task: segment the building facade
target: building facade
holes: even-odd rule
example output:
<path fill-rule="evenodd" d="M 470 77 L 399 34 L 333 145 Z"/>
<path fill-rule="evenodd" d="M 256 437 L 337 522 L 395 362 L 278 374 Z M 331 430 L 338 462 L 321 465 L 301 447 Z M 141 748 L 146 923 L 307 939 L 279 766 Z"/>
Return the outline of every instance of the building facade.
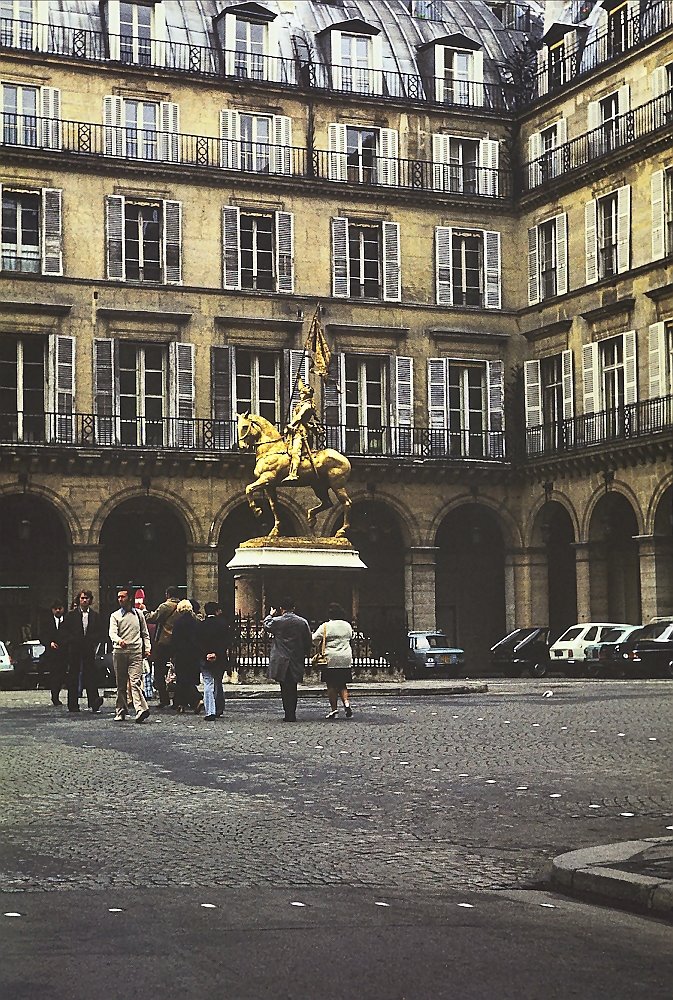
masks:
<path fill-rule="evenodd" d="M 244 502 L 254 460 L 237 448 L 236 414 L 249 409 L 283 426 L 298 373 L 308 376 L 303 346 L 317 308 L 333 353 L 333 376 L 321 401 L 327 441 L 352 459 L 353 540 L 369 567 L 359 595 L 363 620 L 383 624 L 406 615 L 410 628 L 441 627 L 477 659 L 510 627 L 549 622 L 556 633 L 576 620 L 638 621 L 673 612 L 673 12 L 669 3 L 608 0 L 535 4 L 448 0 L 270 0 L 260 3 L 213 0 L 0 0 L 2 247 L 0 321 L 0 634 L 10 639 L 29 625 L 35 635 L 52 599 L 89 587 L 106 609 L 117 584 L 133 579 L 157 605 L 167 583 L 233 605 L 233 582 L 225 567 L 239 541 L 264 533 Z M 281 494 L 284 534 L 307 533 L 305 490 Z M 320 533 L 333 534 L 339 518 L 327 514 Z"/>

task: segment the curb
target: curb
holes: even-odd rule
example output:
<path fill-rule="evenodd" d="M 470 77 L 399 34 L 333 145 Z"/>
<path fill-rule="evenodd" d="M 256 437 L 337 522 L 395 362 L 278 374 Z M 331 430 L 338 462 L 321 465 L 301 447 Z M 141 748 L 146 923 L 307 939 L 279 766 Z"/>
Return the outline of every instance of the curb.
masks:
<path fill-rule="evenodd" d="M 673 922 L 673 882 L 669 879 L 661 879 L 622 870 L 612 866 L 632 861 L 654 846 L 659 845 L 669 845 L 673 854 L 673 838 L 650 838 L 642 840 L 622 842 L 569 852 L 552 859 L 548 880 L 551 887 L 564 894 L 627 909 Z"/>
<path fill-rule="evenodd" d="M 410 686 L 398 683 L 382 684 L 363 682 L 349 683 L 349 691 L 356 695 L 384 697 L 431 696 L 443 695 L 450 696 L 488 693 L 487 683 L 438 684 L 431 682 L 423 686 L 418 685 Z M 276 684 L 242 685 L 224 684 L 225 698 L 233 700 L 255 700 L 278 699 L 280 695 L 279 688 Z M 300 699 L 326 698 L 326 688 L 321 685 L 299 685 L 298 692 Z M 112 696 L 117 692 L 113 689 L 107 687 L 104 692 Z"/>

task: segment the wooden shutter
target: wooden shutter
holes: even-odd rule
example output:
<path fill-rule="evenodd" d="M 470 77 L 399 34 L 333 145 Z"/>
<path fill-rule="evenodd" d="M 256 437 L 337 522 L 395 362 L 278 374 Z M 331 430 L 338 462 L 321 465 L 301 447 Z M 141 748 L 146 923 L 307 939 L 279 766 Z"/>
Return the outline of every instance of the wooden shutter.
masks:
<path fill-rule="evenodd" d="M 383 299 L 387 301 L 400 301 L 401 297 L 400 239 L 400 223 L 383 221 L 382 226 L 383 260 Z"/>
<path fill-rule="evenodd" d="M 617 270 L 619 274 L 629 270 L 630 266 L 630 235 L 631 223 L 630 200 L 631 189 L 629 185 L 624 185 L 617 190 L 618 217 L 617 222 Z"/>
<path fill-rule="evenodd" d="M 50 438 L 58 442 L 74 442 L 75 359 L 75 337 L 49 334 L 49 360 L 48 389 L 49 409 L 54 415 L 50 427 Z"/>
<path fill-rule="evenodd" d="M 484 231 L 484 238 L 485 295 L 485 308 L 501 309 L 501 232 L 489 231 Z"/>
<path fill-rule="evenodd" d="M 435 227 L 435 258 L 436 280 L 436 304 L 452 306 L 453 302 L 452 291 L 452 227 Z"/>
<path fill-rule="evenodd" d="M 637 403 L 638 395 L 637 345 L 636 331 L 633 330 L 623 333 L 624 378 L 625 396 L 625 405 Z"/>
<path fill-rule="evenodd" d="M 240 220 L 240 208 L 226 205 L 223 209 L 223 221 L 222 225 L 223 239 L 223 288 L 230 290 L 239 290 L 241 286 Z"/>
<path fill-rule="evenodd" d="M 539 427 L 542 423 L 542 399 L 541 376 L 541 366 L 539 360 L 529 360 L 524 363 L 524 386 L 525 420 L 526 428 Z"/>
<path fill-rule="evenodd" d="M 664 170 L 653 171 L 651 178 L 652 231 L 652 260 L 658 260 L 666 257 L 666 248 L 665 177 Z"/>
<path fill-rule="evenodd" d="M 471 75 L 471 105 L 476 107 L 484 105 L 484 88 L 483 84 L 484 78 L 484 52 L 480 49 L 473 52 Z"/>
<path fill-rule="evenodd" d="M 652 76 L 652 87 L 653 97 L 656 98 L 661 96 L 668 91 L 668 74 L 666 66 L 659 66 L 654 69 Z"/>
<path fill-rule="evenodd" d="M 558 176 L 562 174 L 564 170 L 564 147 L 567 142 L 567 122 L 564 116 L 556 122 L 556 144 L 557 148 L 553 154 L 554 176 Z"/>
<path fill-rule="evenodd" d="M 44 188 L 42 192 L 42 272 L 46 275 L 63 275 L 62 198 L 62 191 L 58 189 Z"/>
<path fill-rule="evenodd" d="M 125 280 L 124 196 L 107 196 L 105 200 L 106 212 L 106 247 L 107 279 Z"/>
<path fill-rule="evenodd" d="M 61 122 L 61 91 L 57 88 L 42 85 L 40 89 L 40 104 L 42 119 L 42 130 L 41 143 L 44 148 L 53 149 L 61 149 L 62 145 Z"/>
<path fill-rule="evenodd" d="M 278 211 L 275 214 L 275 241 L 277 288 L 279 292 L 294 293 L 294 218 L 293 213 Z"/>
<path fill-rule="evenodd" d="M 230 7 L 224 15 L 223 19 L 224 27 L 223 50 L 224 48 L 224 70 L 226 76 L 234 76 L 236 72 L 236 55 L 235 50 L 236 22 L 237 18 Z"/>
<path fill-rule="evenodd" d="M 497 198 L 499 189 L 498 183 L 499 153 L 499 141 L 483 138 L 479 143 L 479 182 L 478 189 L 480 194 Z"/>
<path fill-rule="evenodd" d="M 538 239 L 539 233 L 537 225 L 528 229 L 528 301 L 529 305 L 535 304 L 540 301 L 540 266 L 538 248 Z"/>
<path fill-rule="evenodd" d="M 292 175 L 292 119 L 288 116 L 274 115 L 272 121 L 273 146 L 271 158 L 271 170 L 277 174 Z"/>
<path fill-rule="evenodd" d="M 668 386 L 667 357 L 666 326 L 663 321 L 649 325 L 648 352 L 649 386 L 649 399 L 655 399 L 667 395 Z"/>
<path fill-rule="evenodd" d="M 583 407 L 584 415 L 594 413 L 600 409 L 599 362 L 598 342 L 583 345 L 582 351 Z"/>
<path fill-rule="evenodd" d="M 336 217 L 332 219 L 332 296 L 337 297 L 348 297 L 350 293 L 350 276 L 349 253 L 348 218 Z"/>
<path fill-rule="evenodd" d="M 180 284 L 182 280 L 181 262 L 182 258 L 181 248 L 182 228 L 182 203 L 177 201 L 163 201 L 163 243 L 164 265 L 164 282 L 168 284 Z"/>
<path fill-rule="evenodd" d="M 447 363 L 446 359 L 429 358 L 428 363 L 428 412 L 430 428 L 445 430 L 448 425 L 448 406 Z"/>
<path fill-rule="evenodd" d="M 49 0 L 34 0 L 33 47 L 38 51 L 42 53 L 48 53 L 50 48 L 49 15 Z"/>
<path fill-rule="evenodd" d="M 105 96 L 104 101 L 104 152 L 106 156 L 123 156 L 125 151 L 124 109 L 123 98 L 116 96 Z"/>
<path fill-rule="evenodd" d="M 542 140 L 540 132 L 533 132 L 529 138 L 528 143 L 528 156 L 529 160 L 528 169 L 528 180 L 529 188 L 532 189 L 536 187 L 540 184 L 542 179 L 540 157 L 542 154 Z"/>
<path fill-rule="evenodd" d="M 171 162 L 179 162 L 181 158 L 180 153 L 180 141 L 179 108 L 178 104 L 171 102 L 160 102 L 160 132 L 158 146 L 159 159 Z"/>
<path fill-rule="evenodd" d="M 287 383 L 285 392 L 286 400 L 284 407 L 284 412 L 289 413 L 290 409 L 298 400 L 298 378 L 302 380 L 305 385 L 309 385 L 309 375 L 310 359 L 308 353 L 303 350 L 287 350 L 285 354 Z"/>
<path fill-rule="evenodd" d="M 432 138 L 433 148 L 433 187 L 437 190 L 450 190 L 450 136 L 445 134 L 434 134 Z"/>
<path fill-rule="evenodd" d="M 340 29 L 332 29 L 330 32 L 330 53 L 331 73 L 332 89 L 338 92 L 342 90 L 343 76 L 341 63 L 342 55 L 342 38 Z"/>
<path fill-rule="evenodd" d="M 236 411 L 234 396 L 235 388 L 235 348 L 228 346 L 212 346 L 211 351 L 211 402 L 213 423 L 212 432 L 213 444 L 216 449 L 229 448 L 236 442 L 236 429 L 234 424 Z"/>
<path fill-rule="evenodd" d="M 112 339 L 96 339 L 93 344 L 94 382 L 94 408 L 96 432 L 96 443 L 106 445 L 116 443 L 119 439 L 119 417 L 117 403 L 118 398 L 117 345 Z"/>
<path fill-rule="evenodd" d="M 345 446 L 344 427 L 345 354 L 334 352 L 331 357 L 329 369 L 329 377 L 323 384 L 323 421 L 328 431 L 327 436 L 327 445 L 343 452 Z"/>
<path fill-rule="evenodd" d="M 171 363 L 170 367 L 172 383 L 171 388 L 171 415 L 172 415 L 170 440 L 173 445 L 179 447 L 193 447 L 195 442 L 195 427 L 194 423 L 195 403 L 194 362 L 194 344 L 173 341 L 169 346 Z"/>
<path fill-rule="evenodd" d="M 224 169 L 230 169 L 241 170 L 241 165 L 240 115 L 238 111 L 223 108 L 220 112 L 220 166 Z"/>
<path fill-rule="evenodd" d="M 411 427 L 413 423 L 413 361 L 412 357 L 394 356 L 394 377 L 395 395 L 393 421 L 396 427 Z"/>
<path fill-rule="evenodd" d="M 109 58 L 114 61 L 120 61 L 120 15 L 119 0 L 108 0 L 105 6 L 105 12 Z"/>
<path fill-rule="evenodd" d="M 590 284 L 598 282 L 598 258 L 597 235 L 597 201 L 593 199 L 585 204 L 585 243 L 586 265 L 586 283 Z"/>
<path fill-rule="evenodd" d="M 380 184 L 391 186 L 397 186 L 399 177 L 399 133 L 396 129 L 382 128 L 379 131 L 378 165 L 377 178 Z"/>
<path fill-rule="evenodd" d="M 370 37 L 369 51 L 370 73 L 370 89 L 371 93 L 379 95 L 383 93 L 383 48 L 382 33 Z"/>
<path fill-rule="evenodd" d="M 557 295 L 562 295 L 567 293 L 568 289 L 568 250 L 567 227 L 567 213 L 561 213 L 555 217 L 556 245 L 556 265 Z"/>
<path fill-rule="evenodd" d="M 486 362 L 487 374 L 488 425 L 489 431 L 487 454 L 492 458 L 504 458 L 504 362 L 499 359 Z"/>
<path fill-rule="evenodd" d="M 347 158 L 346 154 L 347 146 L 347 129 L 346 125 L 338 123 L 333 123 L 328 126 L 329 147 L 328 162 L 328 179 L 335 181 L 347 181 Z"/>
<path fill-rule="evenodd" d="M 629 84 L 623 84 L 618 91 L 618 114 L 621 116 L 627 114 L 630 110 L 630 88 Z"/>
<path fill-rule="evenodd" d="M 573 354 L 572 350 L 564 350 L 562 353 L 562 388 L 563 418 L 570 421 L 574 416 L 574 375 Z"/>
<path fill-rule="evenodd" d="M 283 82 L 281 74 L 286 63 L 281 62 L 281 34 L 285 33 L 278 21 L 278 17 L 266 23 L 264 43 L 264 79 L 273 82 Z"/>
<path fill-rule="evenodd" d="M 548 59 L 549 55 L 548 48 L 546 45 L 537 51 L 537 72 L 536 76 L 537 90 L 536 97 L 544 96 L 548 91 Z"/>
<path fill-rule="evenodd" d="M 166 20 L 165 5 L 163 1 L 155 3 L 152 10 L 151 35 L 152 39 L 151 50 L 152 62 L 153 66 L 162 67 L 166 65 L 167 61 L 168 34 Z"/>

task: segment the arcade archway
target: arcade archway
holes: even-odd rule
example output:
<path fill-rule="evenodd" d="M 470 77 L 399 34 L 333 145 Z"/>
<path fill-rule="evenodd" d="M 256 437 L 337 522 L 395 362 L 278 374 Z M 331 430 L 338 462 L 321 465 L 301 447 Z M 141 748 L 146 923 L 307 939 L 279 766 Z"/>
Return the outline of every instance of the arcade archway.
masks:
<path fill-rule="evenodd" d="M 591 616 L 594 621 L 638 624 L 641 620 L 640 577 L 638 544 L 634 536 L 638 535 L 638 526 L 634 510 L 625 496 L 615 491 L 606 494 L 599 499 L 592 514 L 589 528 Z"/>
<path fill-rule="evenodd" d="M 549 625 L 551 640 L 555 639 L 577 620 L 577 597 L 575 551 L 573 547 L 575 540 L 572 521 L 565 507 L 557 501 L 547 501 L 537 514 L 533 528 L 532 544 L 543 553 L 543 572 L 534 579 L 532 624 Z"/>
<path fill-rule="evenodd" d="M 663 494 L 657 506 L 654 523 L 655 567 L 656 578 L 657 614 L 661 616 L 668 615 L 673 615 L 673 484 Z"/>
<path fill-rule="evenodd" d="M 349 538 L 367 567 L 359 579 L 359 605 L 358 620 L 360 627 L 370 635 L 385 635 L 387 630 L 398 632 L 400 628 L 406 628 L 405 589 L 405 547 L 403 533 L 398 516 L 386 503 L 376 500 L 367 499 L 354 502 L 352 510 Z"/>

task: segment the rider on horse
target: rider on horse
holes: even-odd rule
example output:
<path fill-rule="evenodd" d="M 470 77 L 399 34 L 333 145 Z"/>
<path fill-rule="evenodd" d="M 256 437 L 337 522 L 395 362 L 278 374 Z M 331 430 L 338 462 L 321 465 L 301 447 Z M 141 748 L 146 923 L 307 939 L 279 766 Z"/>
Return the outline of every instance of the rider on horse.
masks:
<path fill-rule="evenodd" d="M 297 481 L 300 463 L 305 450 L 313 466 L 312 453 L 312 446 L 315 434 L 320 430 L 319 419 L 313 404 L 314 390 L 300 379 L 298 383 L 299 400 L 293 408 L 291 418 L 285 429 L 285 438 L 291 461 L 289 473 L 284 481 Z"/>

